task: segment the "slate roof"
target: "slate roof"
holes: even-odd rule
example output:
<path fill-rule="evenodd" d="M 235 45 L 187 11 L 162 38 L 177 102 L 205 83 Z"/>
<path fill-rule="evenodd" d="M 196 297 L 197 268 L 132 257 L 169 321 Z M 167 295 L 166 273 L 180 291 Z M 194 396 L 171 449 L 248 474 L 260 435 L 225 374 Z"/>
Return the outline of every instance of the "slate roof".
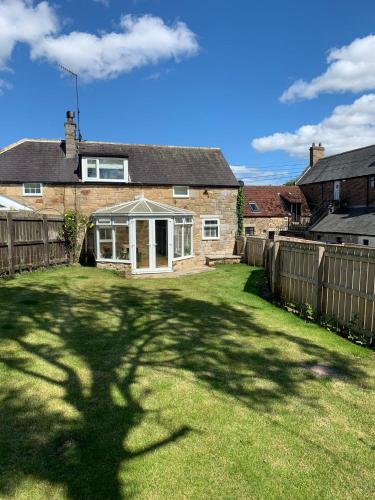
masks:
<path fill-rule="evenodd" d="M 313 167 L 309 167 L 301 176 L 297 182 L 298 185 L 309 184 L 342 179 L 346 179 L 360 176 L 375 175 L 375 145 L 371 145 L 366 147 L 349 151 L 324 158 L 318 161 Z"/>
<path fill-rule="evenodd" d="M 216 148 L 165 146 L 91 142 L 81 142 L 79 146 L 79 156 L 97 156 L 128 157 L 130 183 L 152 185 L 173 185 L 238 187 L 238 182 L 233 174 L 220 149 Z M 79 160 L 65 158 L 63 141 L 32 140 L 25 139 L 0 151 L 0 182 L 32 182 L 55 183 L 73 183 L 80 182 Z"/>
<path fill-rule="evenodd" d="M 284 200 L 291 202 L 296 202 L 301 203 L 301 216 L 309 216 L 310 214 L 309 208 L 305 197 L 301 190 L 298 186 L 244 186 L 244 217 L 284 217 L 288 216 L 288 205 Z M 255 202 L 260 210 L 257 212 L 253 212 L 250 207 L 249 202 Z"/>
<path fill-rule="evenodd" d="M 337 210 L 335 213 L 329 214 L 309 230 L 316 232 L 333 233 L 375 236 L 375 207 L 369 207 L 365 208 L 358 208 Z"/>

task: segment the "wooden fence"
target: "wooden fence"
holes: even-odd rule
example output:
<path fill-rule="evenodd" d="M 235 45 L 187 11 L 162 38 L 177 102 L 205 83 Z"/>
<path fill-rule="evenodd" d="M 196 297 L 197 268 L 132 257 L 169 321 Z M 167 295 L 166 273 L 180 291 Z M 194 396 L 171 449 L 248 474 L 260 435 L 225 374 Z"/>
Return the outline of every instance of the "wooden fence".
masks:
<path fill-rule="evenodd" d="M 309 304 L 317 314 L 335 318 L 342 326 L 355 319 L 359 328 L 373 337 L 375 330 L 374 320 L 375 312 L 375 249 L 367 246 L 351 245 L 334 245 L 290 238 L 278 238 L 274 241 L 253 237 L 247 237 L 244 251 L 244 259 L 248 264 L 265 267 L 268 273 L 273 293 L 286 301 L 298 304 Z"/>
<path fill-rule="evenodd" d="M 63 222 L 62 217 L 28 215 L 9 212 L 0 216 L 0 275 L 12 275 L 17 271 L 42 267 L 47 267 L 54 264 L 67 263 L 68 259 L 66 252 L 64 240 L 62 236 Z"/>

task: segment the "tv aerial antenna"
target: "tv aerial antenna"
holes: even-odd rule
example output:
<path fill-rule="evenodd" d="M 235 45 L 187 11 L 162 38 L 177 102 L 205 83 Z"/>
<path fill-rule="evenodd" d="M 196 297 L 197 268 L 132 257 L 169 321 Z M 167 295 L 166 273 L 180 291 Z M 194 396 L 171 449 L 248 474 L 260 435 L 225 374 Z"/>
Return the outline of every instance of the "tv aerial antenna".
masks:
<path fill-rule="evenodd" d="M 82 138 L 81 132 L 80 129 L 80 114 L 79 101 L 78 80 L 78 74 L 74 72 L 68 68 L 60 64 L 57 64 L 59 68 L 67 73 L 74 78 L 75 84 L 76 99 L 77 119 L 77 125 L 78 141 L 81 142 Z"/>

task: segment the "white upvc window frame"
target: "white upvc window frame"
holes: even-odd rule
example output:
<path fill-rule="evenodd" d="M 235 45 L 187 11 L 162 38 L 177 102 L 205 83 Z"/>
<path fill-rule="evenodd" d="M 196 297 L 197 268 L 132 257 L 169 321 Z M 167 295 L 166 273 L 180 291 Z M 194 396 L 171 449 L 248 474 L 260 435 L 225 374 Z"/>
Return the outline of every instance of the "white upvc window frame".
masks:
<path fill-rule="evenodd" d="M 189 198 L 190 196 L 190 190 L 189 186 L 183 185 L 175 185 L 177 186 L 173 186 L 173 198 Z M 186 194 L 177 194 L 176 192 L 176 188 L 186 188 L 187 191 Z"/>
<path fill-rule="evenodd" d="M 207 217 L 202 217 L 202 240 L 205 241 L 209 241 L 220 240 L 220 219 L 218 216 L 214 216 L 210 217 L 211 216 L 205 216 Z M 215 221 L 217 222 L 218 236 L 216 237 L 209 237 L 205 236 L 205 233 L 206 221 Z"/>
<path fill-rule="evenodd" d="M 194 237 L 193 239 L 194 227 L 194 221 L 192 216 L 175 216 L 173 223 L 173 252 L 172 256 L 174 261 L 178 261 L 188 259 L 194 257 L 193 243 Z M 179 257 L 175 257 L 175 253 L 174 236 L 175 226 L 182 226 L 182 253 L 183 255 Z M 189 225 L 191 229 L 190 236 L 190 255 L 185 255 L 184 243 L 185 239 L 185 227 Z M 181 219 L 183 220 L 180 222 L 175 222 Z"/>
<path fill-rule="evenodd" d="M 113 183 L 129 183 L 128 168 L 128 158 L 104 157 L 83 157 L 82 160 L 82 182 L 90 182 Z M 123 178 L 119 179 L 106 179 L 100 178 L 100 168 L 107 168 L 105 167 L 100 167 L 99 162 L 101 160 L 113 160 L 122 161 L 123 165 Z M 96 177 L 88 177 L 88 168 L 93 168 L 88 166 L 88 161 L 96 161 Z"/>
<path fill-rule="evenodd" d="M 125 217 L 126 222 L 118 222 L 115 220 L 119 217 L 114 216 L 114 217 L 109 216 L 109 217 L 104 216 L 97 218 L 95 226 L 96 227 L 95 234 L 95 238 L 96 258 L 97 262 L 127 263 L 131 263 L 130 250 L 130 228 L 129 219 Z M 116 227 L 120 227 L 123 226 L 129 226 L 129 259 L 117 259 L 116 250 Z M 106 258 L 100 257 L 100 242 L 104 242 L 112 241 L 112 258 Z M 111 240 L 100 240 L 100 229 L 111 229 Z"/>
<path fill-rule="evenodd" d="M 22 196 L 31 197 L 42 197 L 43 195 L 43 184 L 40 182 L 24 182 L 22 186 Z M 26 190 L 26 186 L 28 185 L 39 185 L 40 189 L 40 192 L 38 193 L 27 193 Z"/>

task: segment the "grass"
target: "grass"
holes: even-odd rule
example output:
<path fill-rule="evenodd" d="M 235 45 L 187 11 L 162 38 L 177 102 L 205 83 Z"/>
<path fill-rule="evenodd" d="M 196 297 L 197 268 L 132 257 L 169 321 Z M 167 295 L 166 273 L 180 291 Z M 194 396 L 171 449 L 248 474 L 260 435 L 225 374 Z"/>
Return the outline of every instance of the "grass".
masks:
<path fill-rule="evenodd" d="M 23 499 L 67 499 L 174 498 L 178 499 L 257 498 L 374 498 L 375 409 L 374 392 L 375 371 L 373 353 L 289 314 L 256 296 L 261 270 L 239 265 L 218 267 L 215 271 L 180 278 L 127 281 L 108 271 L 75 267 L 28 274 L 0 283 L 0 497 Z M 319 377 L 305 367 L 316 363 L 329 364 L 340 377 Z"/>

